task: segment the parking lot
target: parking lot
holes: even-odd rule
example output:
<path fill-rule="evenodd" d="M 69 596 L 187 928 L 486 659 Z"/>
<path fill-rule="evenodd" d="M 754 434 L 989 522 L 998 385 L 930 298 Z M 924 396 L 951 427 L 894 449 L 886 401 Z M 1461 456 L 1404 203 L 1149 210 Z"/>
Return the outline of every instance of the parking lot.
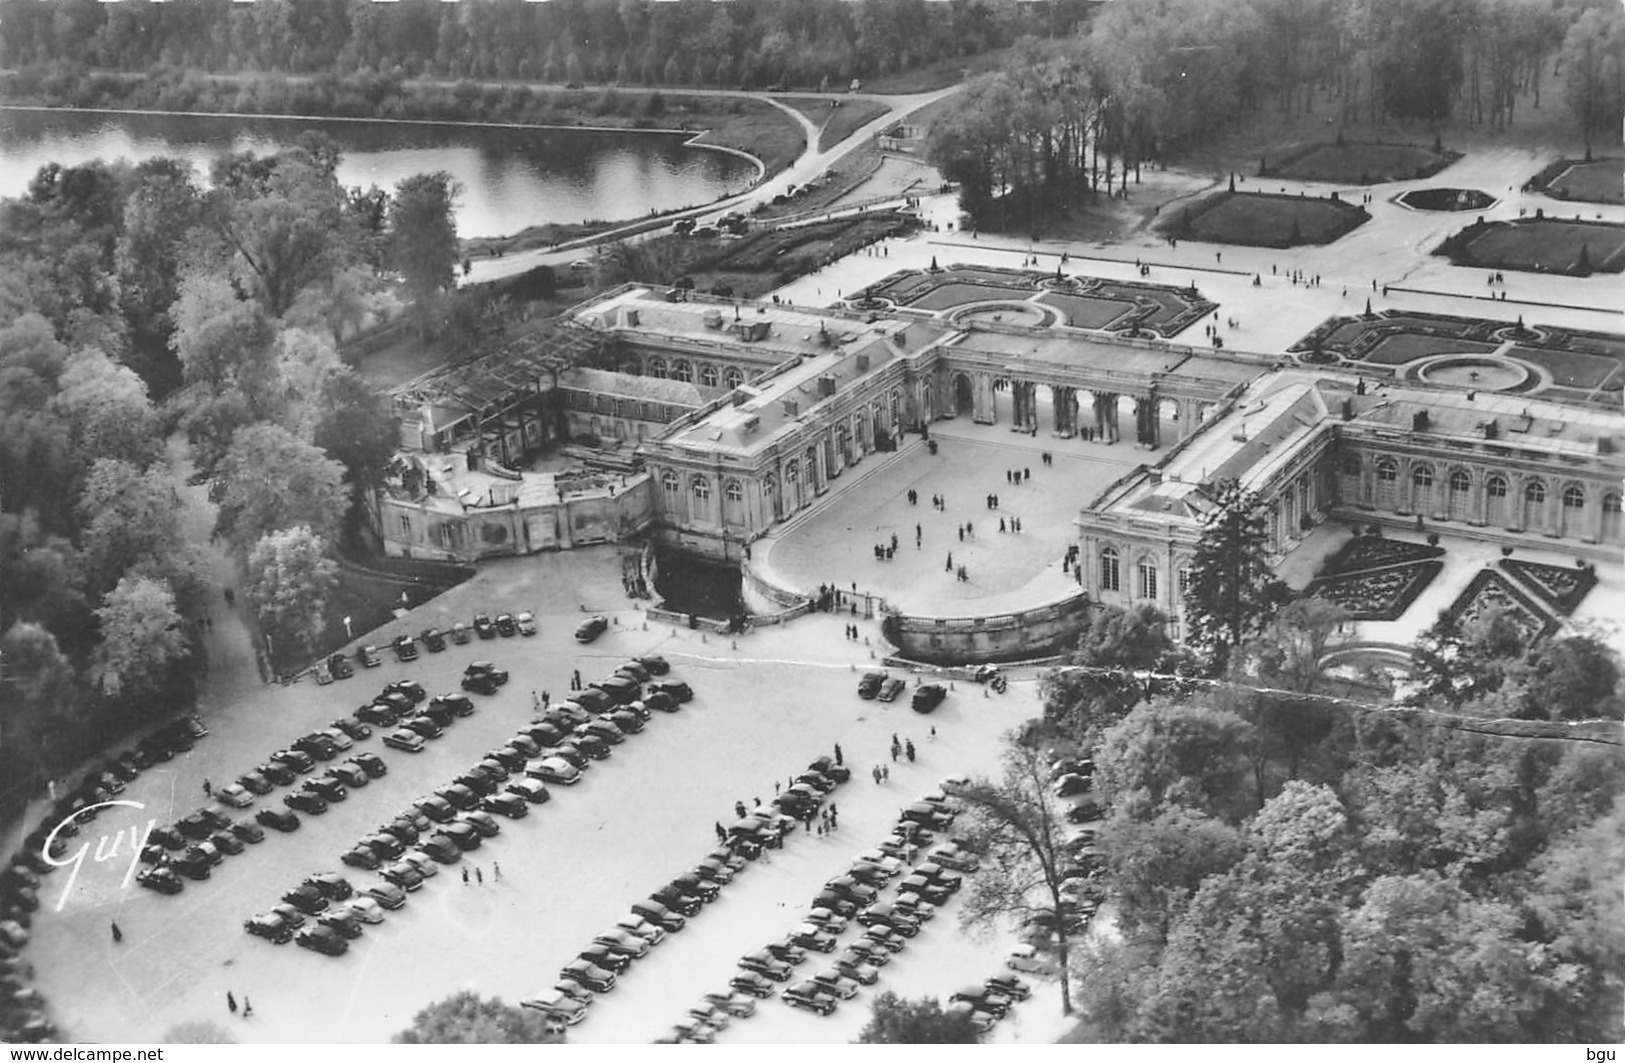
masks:
<path fill-rule="evenodd" d="M 382 666 L 328 686 L 267 687 L 204 712 L 213 732 L 190 753 L 146 772 L 122 796 L 148 806 L 101 817 L 74 841 L 91 847 L 71 890 L 67 868 L 47 877 L 30 953 L 61 1027 L 79 1040 L 152 1040 L 184 1020 L 217 1020 L 246 1042 L 381 1042 L 405 1027 L 420 1008 L 462 988 L 516 1002 L 551 987 L 560 968 L 639 899 L 696 863 L 715 846 L 714 824 L 732 822 L 734 802 L 771 801 L 775 784 L 840 743 L 854 777 L 831 795 L 841 811 L 838 833 L 801 832 L 745 870 L 681 932 L 653 949 L 569 1031 L 571 1041 L 639 1042 L 664 1034 L 704 992 L 725 990 L 739 957 L 787 934 L 820 886 L 888 832 L 899 809 L 947 775 L 996 771 L 998 736 L 1037 711 L 1035 682 L 1017 682 L 1001 697 L 964 684 L 930 717 L 855 696 L 870 651 L 843 638 L 833 618 L 817 616 L 732 641 L 644 623 L 635 608 L 612 611 L 619 564 L 611 553 L 583 552 L 503 562 L 368 639 L 382 646 L 391 635 L 490 611 L 533 609 L 541 622 L 538 636 L 478 641 L 400 664 L 386 650 Z M 574 787 L 553 786 L 553 798 L 433 878 L 337 959 L 248 936 L 240 925 L 312 871 L 339 870 L 360 887 L 378 876 L 339 865 L 339 855 L 417 797 L 450 780 L 532 718 L 532 690 L 563 698 L 576 668 L 587 682 L 606 676 L 629 654 L 662 652 L 698 696 L 675 714 L 658 713 Z M 98 837 L 173 820 L 204 804 L 202 779 L 225 784 L 298 736 L 350 712 L 394 678 L 414 678 L 433 694 L 454 689 L 466 663 L 485 657 L 512 671 L 512 682 L 416 755 L 383 748 L 378 735 L 355 746 L 382 756 L 390 771 L 291 834 L 274 833 L 171 898 L 125 884 L 130 845 L 94 861 Z M 998 972 L 1012 940 L 1006 931 L 967 937 L 957 926 L 957 897 L 882 973 L 880 981 L 824 1019 L 769 999 L 721 1035 L 728 1042 L 848 1041 L 868 1018 L 868 1001 L 877 990 L 939 995 Z M 993 1040 L 1051 1040 L 1064 1028 L 1052 983 L 997 1027 Z M 589 647 L 570 638 L 585 603 L 618 621 Z M 893 733 L 916 744 L 918 763 L 889 759 Z M 227 1012 L 226 991 L 254 1003 L 252 1019 Z M 876 786 L 866 772 L 879 763 L 892 769 L 890 782 Z M 237 816 L 280 802 L 280 788 Z M 483 882 L 462 882 L 462 868 L 479 869 Z M 815 954 L 796 975 L 822 968 Z"/>

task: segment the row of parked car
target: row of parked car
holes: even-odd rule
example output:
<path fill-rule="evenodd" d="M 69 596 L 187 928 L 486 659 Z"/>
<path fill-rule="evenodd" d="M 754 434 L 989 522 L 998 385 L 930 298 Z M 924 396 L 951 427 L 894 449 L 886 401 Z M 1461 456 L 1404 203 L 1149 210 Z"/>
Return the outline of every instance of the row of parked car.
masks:
<path fill-rule="evenodd" d="M 903 679 L 880 672 L 871 671 L 863 674 L 858 683 L 857 692 L 862 699 L 892 702 L 907 689 L 907 684 Z M 910 702 L 914 711 L 924 714 L 932 713 L 946 698 L 948 690 L 939 682 L 918 685 Z"/>
<path fill-rule="evenodd" d="M 424 628 L 416 635 L 405 633 L 397 636 L 387 644 L 402 664 L 419 658 L 419 644 L 430 653 L 444 652 L 448 644 L 466 645 L 476 638 L 484 640 L 517 636 L 532 637 L 539 633 L 536 618 L 530 610 L 516 613 L 501 613 L 494 617 L 484 613 L 475 614 L 470 623 L 456 622 L 448 629 Z M 317 683 L 325 684 L 354 677 L 356 667 L 345 653 L 333 653 L 316 671 Z M 590 643 L 610 625 L 606 617 L 594 616 L 582 622 L 575 631 L 576 641 Z M 365 669 L 381 666 L 383 658 L 377 644 L 364 644 L 355 649 L 354 661 Z"/>
<path fill-rule="evenodd" d="M 33 969 L 23 955 L 34 914 L 40 907 L 38 893 L 41 877 L 56 870 L 52 861 L 66 859 L 69 840 L 100 813 L 98 806 L 117 797 L 143 771 L 189 750 L 210 733 L 200 717 L 190 714 L 170 720 L 137 742 L 135 746 L 100 764 L 92 766 L 77 786 L 55 799 L 39 823 L 0 872 L 0 1043 L 39 1043 L 57 1036 L 43 996 L 32 983 Z"/>
<path fill-rule="evenodd" d="M 729 841 L 693 869 L 653 895 L 650 900 L 675 906 L 681 914 L 699 910 L 700 905 L 715 900 L 723 886 L 760 853 L 764 843 L 757 838 L 772 838 L 772 847 L 779 848 L 806 814 L 816 814 L 826 796 L 851 777 L 850 770 L 825 756 L 812 761 L 791 788 L 776 797 L 773 808 L 755 810 L 728 830 Z M 733 983 L 729 992 L 708 992 L 661 1041 L 665 1043 L 701 1043 L 711 1041 L 716 1031 L 726 1028 L 733 1019 L 754 1015 L 759 994 Z M 797 948 L 793 935 L 740 962 L 744 973 L 749 973 L 748 959 L 772 957 L 777 951 Z M 747 843 L 741 849 L 735 845 L 736 840 Z"/>

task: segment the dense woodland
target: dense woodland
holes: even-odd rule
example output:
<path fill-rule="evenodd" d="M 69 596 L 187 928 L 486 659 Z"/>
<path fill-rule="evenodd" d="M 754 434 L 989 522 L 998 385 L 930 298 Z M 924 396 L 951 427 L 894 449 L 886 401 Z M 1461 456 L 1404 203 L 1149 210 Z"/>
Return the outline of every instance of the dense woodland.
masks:
<path fill-rule="evenodd" d="M 1060 41 L 1027 41 L 1001 70 L 973 81 L 961 105 L 934 129 L 929 148 L 933 162 L 962 186 L 965 209 L 986 221 L 995 198 L 1027 209 L 1028 216 L 1122 189 L 1143 165 L 1185 158 L 1254 122 L 1322 110 L 1332 123 L 1393 121 L 1425 128 L 1449 120 L 1496 132 L 1529 115 L 1518 107 L 1563 106 L 1586 144 L 1617 145 L 1625 115 L 1625 10 L 1612 0 L 1258 0 L 1227 4 L 1199 0 L 1141 0 L 1111 4 L 1077 33 Z"/>
<path fill-rule="evenodd" d="M 1014 0 L 865 0 L 776 0 L 645 2 L 634 0 L 490 0 L 458 4 L 419 0 L 380 4 L 367 0 L 195 0 L 102 4 L 98 0 L 0 1 L 0 66 L 19 68 L 68 64 L 111 70 L 189 69 L 350 75 L 365 72 L 400 77 L 518 79 L 576 83 L 618 81 L 651 85 L 813 85 L 886 75 L 1007 45 L 1022 35 L 1067 33 L 1096 5 L 1083 0 L 1019 3 Z"/>
<path fill-rule="evenodd" d="M 392 452 L 394 429 L 384 402 L 337 354 L 339 339 L 369 314 L 400 300 L 433 309 L 450 285 L 456 250 L 445 175 L 415 177 L 394 194 L 339 187 L 332 143 L 316 137 L 276 156 L 236 155 L 218 159 L 206 190 L 183 161 L 42 168 L 23 197 L 0 202 L 0 568 L 0 647 L 9 681 L 0 724 L 0 778 L 20 787 L 85 755 L 98 742 L 158 712 L 187 705 L 190 680 L 201 660 L 201 623 L 220 603 L 214 566 L 185 522 L 181 480 L 166 441 L 176 430 L 191 445 L 185 456 L 221 505 L 214 533 L 229 549 L 263 632 L 297 646 L 318 630 L 337 546 L 356 495 L 373 483 Z"/>

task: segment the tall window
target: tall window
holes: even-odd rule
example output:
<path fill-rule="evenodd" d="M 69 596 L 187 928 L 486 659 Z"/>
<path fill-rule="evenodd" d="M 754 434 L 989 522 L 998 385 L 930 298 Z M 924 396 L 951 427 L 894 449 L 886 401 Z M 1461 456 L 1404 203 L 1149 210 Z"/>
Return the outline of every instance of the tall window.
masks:
<path fill-rule="evenodd" d="M 1561 500 L 1562 508 L 1560 534 L 1564 536 L 1580 535 L 1583 531 L 1582 515 L 1585 505 L 1585 491 L 1577 485 L 1571 485 L 1564 490 Z"/>
<path fill-rule="evenodd" d="M 1434 473 L 1430 466 L 1422 465 L 1415 468 L 1412 475 L 1413 481 L 1413 509 L 1418 513 L 1431 513 L 1432 505 L 1432 494 L 1434 479 Z"/>
<path fill-rule="evenodd" d="M 1497 475 L 1489 478 L 1485 485 L 1485 491 L 1487 507 L 1486 520 L 1490 523 L 1504 526 L 1509 523 L 1508 504 L 1509 485 L 1505 477 Z"/>
<path fill-rule="evenodd" d="M 668 374 L 668 369 L 665 361 L 660 358 L 651 358 L 648 363 L 648 372 L 650 376 L 660 378 L 666 378 Z"/>
<path fill-rule="evenodd" d="M 1138 583 L 1138 598 L 1155 600 L 1158 595 L 1158 570 L 1155 564 L 1149 561 L 1143 560 L 1138 563 L 1137 569 Z"/>
<path fill-rule="evenodd" d="M 740 387 L 743 382 L 743 373 L 736 367 L 728 367 L 723 374 L 723 378 L 724 384 L 727 388 L 732 389 Z"/>
<path fill-rule="evenodd" d="M 701 367 L 700 378 L 701 384 L 707 387 L 716 387 L 718 384 L 719 376 L 717 368 L 708 364 Z"/>
<path fill-rule="evenodd" d="M 678 380 L 685 383 L 691 383 L 693 380 L 693 367 L 687 360 L 679 360 L 674 363 L 673 370 L 673 377 Z"/>
<path fill-rule="evenodd" d="M 667 512 L 676 512 L 680 486 L 679 479 L 675 473 L 669 470 L 662 474 L 661 479 L 663 494 L 665 498 Z"/>
<path fill-rule="evenodd" d="M 1398 465 L 1393 458 L 1381 458 L 1377 464 L 1378 497 L 1376 502 L 1379 508 L 1390 510 L 1396 508 L 1396 492 Z"/>
<path fill-rule="evenodd" d="M 1183 566 L 1178 569 L 1177 574 L 1177 583 L 1179 594 L 1181 601 L 1188 593 L 1192 574 L 1190 566 Z"/>
<path fill-rule="evenodd" d="M 697 519 L 710 519 L 710 507 L 711 487 L 709 481 L 702 477 L 695 477 L 691 486 L 693 498 L 694 511 L 693 516 Z"/>
<path fill-rule="evenodd" d="M 1617 494 L 1606 494 L 1602 501 L 1602 514 L 1601 537 L 1604 542 L 1618 543 L 1622 539 L 1622 513 L 1621 496 Z"/>
<path fill-rule="evenodd" d="M 1102 590 L 1115 592 L 1120 590 L 1120 568 L 1119 555 L 1115 549 L 1108 547 L 1102 550 L 1100 557 L 1100 586 Z"/>

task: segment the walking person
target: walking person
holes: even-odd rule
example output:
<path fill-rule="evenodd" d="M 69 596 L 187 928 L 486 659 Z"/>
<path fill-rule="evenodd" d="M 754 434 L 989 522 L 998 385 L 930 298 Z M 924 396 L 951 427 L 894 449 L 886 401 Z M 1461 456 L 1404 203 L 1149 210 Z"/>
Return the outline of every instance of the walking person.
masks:
<path fill-rule="evenodd" d="M 843 764 L 843 750 L 838 742 L 834 744 L 833 752 L 835 764 L 839 766 Z"/>
<path fill-rule="evenodd" d="M 881 766 L 882 779 L 887 782 L 889 782 L 889 766 L 885 765 Z"/>
<path fill-rule="evenodd" d="M 500 863 L 493 861 L 493 875 L 494 881 L 501 881 Z"/>
<path fill-rule="evenodd" d="M 462 868 L 462 878 L 464 885 L 468 884 L 470 880 L 469 870 L 466 866 Z"/>
<path fill-rule="evenodd" d="M 123 938 L 123 933 L 119 925 L 116 921 L 112 921 L 110 925 L 112 940 L 116 943 L 122 942 Z"/>
<path fill-rule="evenodd" d="M 252 1006 L 250 1000 L 244 995 L 243 1004 L 242 1017 L 246 1019 L 253 1014 Z"/>
<path fill-rule="evenodd" d="M 474 872 L 476 879 L 478 885 L 483 885 L 483 874 L 481 868 L 475 867 Z"/>
<path fill-rule="evenodd" d="M 229 989 L 226 994 L 228 1009 L 231 1014 L 237 1014 L 238 1008 L 236 998 Z"/>
<path fill-rule="evenodd" d="M 905 742 L 905 750 L 907 758 L 911 764 L 916 761 L 916 749 L 911 739 Z"/>
<path fill-rule="evenodd" d="M 206 796 L 212 796 L 213 794 L 211 780 L 203 779 L 202 788 Z"/>

